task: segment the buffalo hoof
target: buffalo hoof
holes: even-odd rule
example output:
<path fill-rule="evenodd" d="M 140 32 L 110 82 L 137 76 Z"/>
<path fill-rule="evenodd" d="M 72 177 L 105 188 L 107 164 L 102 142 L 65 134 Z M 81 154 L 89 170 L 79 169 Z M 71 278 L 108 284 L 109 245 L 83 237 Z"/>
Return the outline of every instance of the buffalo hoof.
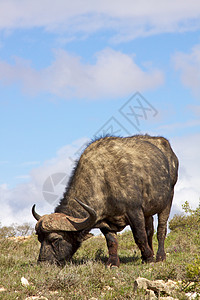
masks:
<path fill-rule="evenodd" d="M 166 260 L 166 256 L 156 256 L 156 262 L 161 262 Z"/>
<path fill-rule="evenodd" d="M 110 256 L 106 264 L 106 267 L 109 268 L 118 268 L 120 264 L 119 258 L 114 256 L 110 257 L 112 256 Z"/>
<path fill-rule="evenodd" d="M 143 258 L 142 256 L 142 263 L 150 263 L 155 262 L 155 260 L 153 256 L 147 258 Z"/>
<path fill-rule="evenodd" d="M 157 253 L 156 258 L 156 262 L 160 262 L 166 260 L 166 255 L 164 251 L 161 251 Z"/>

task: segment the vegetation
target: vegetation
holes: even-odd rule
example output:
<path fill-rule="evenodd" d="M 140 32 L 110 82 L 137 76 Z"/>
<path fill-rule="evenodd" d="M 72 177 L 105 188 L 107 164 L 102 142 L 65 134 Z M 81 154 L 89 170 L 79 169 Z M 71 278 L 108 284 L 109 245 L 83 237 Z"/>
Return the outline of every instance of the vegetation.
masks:
<path fill-rule="evenodd" d="M 34 230 L 31 225 L 32 224 L 26 223 L 25 223 L 22 225 L 13 224 L 10 226 L 4 226 L 2 227 L 0 222 L 0 239 L 10 237 L 21 236 L 25 236 L 33 234 Z"/>
<path fill-rule="evenodd" d="M 107 249 L 104 237 L 98 236 L 92 238 L 84 242 L 82 246 L 73 257 L 73 261 L 69 263 L 62 269 L 55 266 L 45 265 L 37 265 L 37 258 L 40 246 L 36 236 L 32 234 L 29 239 L 22 239 L 18 240 L 11 238 L 7 238 L 8 233 L 3 238 L 2 228 L 0 228 L 1 239 L 0 248 L 0 299 L 8 300 L 19 299 L 25 299 L 30 296 L 42 296 L 48 299 L 135 299 L 145 299 L 145 290 L 134 291 L 134 280 L 139 277 L 144 277 L 150 280 L 161 279 L 165 281 L 169 279 L 179 282 L 179 291 L 175 292 L 175 296 L 179 299 L 188 299 L 184 293 L 194 291 L 200 294 L 200 207 L 195 210 L 191 210 L 188 203 L 184 203 L 184 214 L 174 216 L 169 224 L 170 232 L 166 239 L 166 244 L 167 260 L 164 262 L 148 264 L 142 264 L 139 251 L 133 240 L 131 231 L 127 231 L 118 235 L 119 245 L 119 254 L 121 263 L 120 268 L 106 269 L 105 264 L 107 257 Z M 24 276 L 28 281 L 30 285 L 22 285 L 21 280 Z M 156 252 L 157 245 L 156 234 L 154 240 L 154 248 Z M 1 288 L 5 289 L 1 293 Z"/>

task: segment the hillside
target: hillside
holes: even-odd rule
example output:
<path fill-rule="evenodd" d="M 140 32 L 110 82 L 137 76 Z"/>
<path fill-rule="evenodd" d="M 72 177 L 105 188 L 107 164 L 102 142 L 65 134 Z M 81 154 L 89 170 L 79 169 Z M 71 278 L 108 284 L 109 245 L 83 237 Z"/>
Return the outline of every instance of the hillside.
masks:
<path fill-rule="evenodd" d="M 0 245 L 0 299 L 6 300 L 21 299 L 106 299 L 154 299 L 147 295 L 146 289 L 134 288 L 134 282 L 139 276 L 151 280 L 163 280 L 166 282 L 172 280 L 177 283 L 177 289 L 173 290 L 170 296 L 178 299 L 199 299 L 200 287 L 200 208 L 193 211 L 189 207 L 187 203 L 184 207 L 185 213 L 180 216 L 175 216 L 170 222 L 170 226 L 171 232 L 167 235 L 165 246 L 167 254 L 167 259 L 165 262 L 148 264 L 141 264 L 140 253 L 132 237 L 132 233 L 128 231 L 118 235 L 119 247 L 119 255 L 121 263 L 120 268 L 106 269 L 105 264 L 107 257 L 107 251 L 105 238 L 100 236 L 94 237 L 84 242 L 82 246 L 75 255 L 72 262 L 67 264 L 62 270 L 56 266 L 42 265 L 37 265 L 37 258 L 40 246 L 34 234 L 25 239 L 2 238 Z M 160 298 L 169 296 L 165 291 L 154 293 L 158 298 L 158 293 Z M 154 251 L 157 247 L 156 235 L 154 237 Z M 28 283 L 21 281 L 22 276 L 29 281 Z"/>

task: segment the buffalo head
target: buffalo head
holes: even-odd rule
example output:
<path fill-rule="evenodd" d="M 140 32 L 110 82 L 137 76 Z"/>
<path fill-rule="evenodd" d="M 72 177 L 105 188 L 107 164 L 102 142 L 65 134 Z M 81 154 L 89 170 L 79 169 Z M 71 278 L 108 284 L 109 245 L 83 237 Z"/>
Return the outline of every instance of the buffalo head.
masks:
<path fill-rule="evenodd" d="M 40 252 L 38 262 L 47 262 L 63 266 L 66 261 L 70 260 L 73 255 L 80 246 L 82 241 L 86 239 L 92 235 L 87 234 L 94 224 L 96 220 L 96 212 L 90 207 L 77 199 L 75 199 L 89 214 L 88 218 L 81 219 L 72 217 L 62 213 L 54 213 L 47 215 L 41 216 L 36 213 L 34 204 L 32 208 L 32 213 L 35 219 L 38 221 L 35 228 L 38 239 L 41 244 Z"/>

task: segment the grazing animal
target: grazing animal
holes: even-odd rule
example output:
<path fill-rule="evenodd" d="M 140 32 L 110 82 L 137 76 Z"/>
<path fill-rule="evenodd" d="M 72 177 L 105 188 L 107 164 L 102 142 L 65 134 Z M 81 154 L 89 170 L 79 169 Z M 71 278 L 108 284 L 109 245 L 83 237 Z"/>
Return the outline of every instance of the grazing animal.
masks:
<path fill-rule="evenodd" d="M 84 151 L 75 167 L 60 203 L 52 214 L 41 216 L 36 213 L 34 204 L 32 211 L 33 215 L 37 221 L 36 230 L 41 246 L 38 262 L 45 261 L 59 265 L 64 265 L 65 261 L 69 260 L 80 246 L 82 241 L 88 238 L 91 228 L 99 228 L 106 238 L 109 255 L 107 266 L 119 266 L 119 259 L 117 253 L 118 244 L 117 239 L 117 232 L 121 231 L 125 226 L 130 225 L 135 241 L 139 248 L 144 262 L 152 262 L 154 258 L 152 239 L 154 231 L 153 222 L 153 215 L 158 214 L 158 226 L 157 231 L 158 249 L 155 261 L 161 261 L 165 259 L 164 242 L 167 229 L 167 222 L 171 207 L 178 170 L 178 160 L 172 149 L 168 140 L 162 137 L 152 137 L 148 135 L 138 135 L 124 138 L 114 137 L 105 137 L 92 142 Z"/>

